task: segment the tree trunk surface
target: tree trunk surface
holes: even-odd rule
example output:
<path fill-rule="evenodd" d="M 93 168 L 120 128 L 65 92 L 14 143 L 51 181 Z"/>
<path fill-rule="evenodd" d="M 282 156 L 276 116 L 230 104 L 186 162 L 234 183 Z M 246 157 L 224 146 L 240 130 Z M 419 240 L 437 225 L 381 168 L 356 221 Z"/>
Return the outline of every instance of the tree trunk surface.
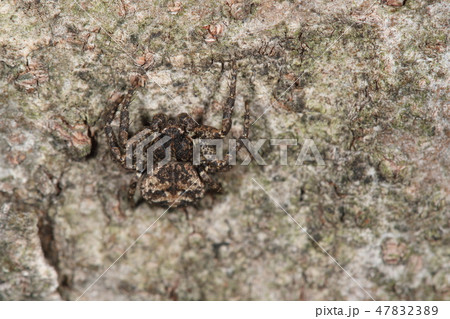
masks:
<path fill-rule="evenodd" d="M 376 1 L 372 0 L 298 1 L 241 0 L 201 1 L 68 1 L 8 0 L 0 2 L 0 157 L 0 300 L 449 300 L 450 249 L 449 226 L 449 152 L 450 138 L 448 98 L 448 2 L 441 0 Z M 111 100 L 131 87 L 138 87 L 130 107 L 130 136 L 140 131 L 156 112 L 173 116 L 186 111 L 199 121 L 219 128 L 231 81 L 231 61 L 237 61 L 237 87 L 233 126 L 226 140 L 239 137 L 243 128 L 244 103 L 249 103 L 251 116 L 250 143 L 265 139 L 258 152 L 265 164 L 252 159 L 248 165 L 240 164 L 249 156 L 245 149 L 239 152 L 237 164 L 230 171 L 213 175 L 222 186 L 222 192 L 210 192 L 195 207 L 164 209 L 144 202 L 133 209 L 127 199 L 127 187 L 133 175 L 112 160 L 104 130 L 104 115 Z M 285 158 L 279 139 L 288 150 Z"/>

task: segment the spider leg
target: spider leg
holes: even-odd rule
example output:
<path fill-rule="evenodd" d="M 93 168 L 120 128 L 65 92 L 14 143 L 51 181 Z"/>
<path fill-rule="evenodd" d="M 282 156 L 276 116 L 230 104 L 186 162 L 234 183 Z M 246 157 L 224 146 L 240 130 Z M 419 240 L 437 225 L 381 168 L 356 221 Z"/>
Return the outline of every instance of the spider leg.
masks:
<path fill-rule="evenodd" d="M 237 72 L 236 67 L 236 62 L 232 61 L 231 81 L 230 92 L 225 105 L 223 112 L 222 126 L 221 131 L 211 126 L 201 125 L 193 128 L 194 138 L 207 139 L 223 139 L 230 131 L 232 124 L 232 116 L 234 108 L 236 93 Z M 208 182 L 208 172 L 214 172 L 225 171 L 231 168 L 230 163 L 234 162 L 237 152 L 243 147 L 242 139 L 247 139 L 249 135 L 250 121 L 250 112 L 249 101 L 245 101 L 245 107 L 243 131 L 242 135 L 239 137 L 235 152 L 228 153 L 223 160 L 218 160 L 210 161 L 206 160 L 204 154 L 214 154 L 214 147 L 209 145 L 202 147 L 201 152 L 202 150 L 201 162 L 203 167 L 200 172 L 202 178 L 205 178 L 205 182 Z"/>
<path fill-rule="evenodd" d="M 154 131 L 148 128 L 146 128 L 141 131 L 127 140 L 127 143 L 125 147 L 126 153 L 126 168 L 136 170 L 138 161 L 145 161 L 146 157 L 145 146 L 149 145 L 148 140 L 144 146 L 140 148 L 138 148 L 143 141 L 154 133 Z M 142 154 L 137 153 L 142 151 Z M 138 158 L 138 155 L 142 156 Z"/>
<path fill-rule="evenodd" d="M 119 139 L 119 144 L 122 149 L 125 149 L 128 140 L 129 118 L 129 113 L 128 108 L 132 99 L 132 97 L 134 92 L 135 91 L 130 89 L 125 95 L 122 104 L 122 108 L 120 114 Z"/>
<path fill-rule="evenodd" d="M 236 93 L 236 85 L 237 77 L 236 62 L 234 61 L 232 62 L 231 77 L 231 82 L 229 95 L 226 101 L 223 111 L 222 127 L 221 132 L 222 136 L 223 136 L 227 135 L 231 128 L 232 124 L 232 116 L 234 108 Z"/>
<path fill-rule="evenodd" d="M 229 154 L 227 154 L 224 160 L 208 161 L 205 165 L 204 170 L 209 173 L 213 173 L 220 172 L 228 171 L 231 167 L 230 163 L 233 157 Z"/>
<path fill-rule="evenodd" d="M 223 139 L 222 132 L 216 128 L 209 126 L 205 125 L 201 125 L 196 127 L 193 131 L 194 133 L 193 138 L 201 140 L 212 140 Z M 214 145 L 204 145 L 200 144 L 200 156 L 201 168 L 208 172 L 211 168 L 209 168 L 210 164 L 221 162 L 224 162 L 224 160 L 216 160 L 212 161 L 207 159 L 207 156 L 216 154 L 216 149 Z"/>
<path fill-rule="evenodd" d="M 228 163 L 233 162 L 236 158 L 235 157 L 242 147 L 244 145 L 242 141 L 244 139 L 248 139 L 249 135 L 250 125 L 251 127 L 250 114 L 250 101 L 246 100 L 245 103 L 244 119 L 243 128 L 243 132 L 239 138 L 237 140 L 236 151 L 232 154 L 228 153 L 225 157 L 225 161 Z M 224 165 L 218 165 L 220 166 L 215 169 L 222 170 L 226 170 L 226 166 Z"/>
<path fill-rule="evenodd" d="M 237 146 L 236 153 L 241 149 L 243 145 L 242 140 L 244 139 L 248 139 L 249 135 L 250 125 L 251 127 L 250 114 L 250 101 L 246 100 L 245 103 L 244 120 L 243 127 L 243 131 L 242 135 L 238 138 L 238 142 Z"/>
<path fill-rule="evenodd" d="M 229 132 L 231 128 L 232 124 L 232 117 L 234 109 L 235 100 L 236 94 L 236 86 L 237 76 L 236 63 L 234 60 L 232 63 L 230 92 L 223 109 L 222 128 L 219 130 L 214 127 L 206 125 L 197 125 L 186 128 L 194 133 L 194 137 L 206 139 L 221 139 L 225 137 Z"/>
<path fill-rule="evenodd" d="M 118 142 L 117 138 L 112 129 L 111 123 L 112 123 L 115 117 L 117 110 L 119 106 L 124 100 L 124 96 L 115 96 L 115 97 L 110 104 L 111 104 L 109 112 L 106 114 L 105 123 L 106 121 L 105 129 L 105 133 L 107 137 L 113 159 L 123 166 L 125 166 L 125 156 L 122 152 Z"/>
<path fill-rule="evenodd" d="M 121 152 L 120 148 L 118 144 L 117 139 L 112 130 L 111 126 L 107 124 L 105 127 L 105 132 L 107 136 L 112 156 L 117 162 L 123 166 L 125 165 L 125 158 Z"/>
<path fill-rule="evenodd" d="M 207 172 L 205 169 L 200 169 L 199 175 L 203 182 L 211 189 L 217 192 L 221 191 L 222 187 L 221 187 L 220 183 L 216 182 Z"/>
<path fill-rule="evenodd" d="M 223 160 L 208 161 L 203 155 L 201 159 L 204 166 L 205 171 L 213 173 L 214 172 L 226 171 L 231 168 L 230 163 L 233 163 L 235 161 L 237 154 L 243 145 L 242 140 L 244 139 L 248 139 L 250 126 L 251 126 L 250 117 L 250 102 L 245 100 L 245 110 L 244 117 L 243 132 L 241 136 L 237 139 L 236 147 L 236 151 L 231 153 L 226 154 Z M 220 133 L 217 129 L 210 127 L 202 126 L 198 128 L 197 136 L 200 138 L 207 138 L 211 139 L 215 138 L 219 138 Z M 202 151 L 202 155 L 207 154 L 214 154 L 214 147 L 210 146 L 204 146 L 206 147 L 200 151 Z"/>
<path fill-rule="evenodd" d="M 136 205 L 136 202 L 134 201 L 134 197 L 136 190 L 138 184 L 141 178 L 144 174 L 139 172 L 138 171 L 132 178 L 129 185 L 128 192 L 128 200 L 130 204 L 130 205 L 133 209 Z"/>

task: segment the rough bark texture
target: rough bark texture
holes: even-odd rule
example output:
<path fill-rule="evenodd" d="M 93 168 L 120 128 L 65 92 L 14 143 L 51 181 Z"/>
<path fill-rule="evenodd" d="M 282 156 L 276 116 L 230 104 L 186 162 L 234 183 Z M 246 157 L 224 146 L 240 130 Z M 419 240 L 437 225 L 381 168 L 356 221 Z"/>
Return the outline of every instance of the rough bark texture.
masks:
<path fill-rule="evenodd" d="M 280 165 L 278 148 L 265 143 L 261 152 L 268 165 L 238 166 L 218 177 L 224 187 L 223 193 L 206 197 L 196 208 L 171 210 L 162 217 L 83 295 L 82 299 L 131 300 L 265 299 L 274 300 L 363 300 L 373 298 L 379 300 L 450 299 L 449 278 L 449 159 L 448 56 L 447 43 L 449 6 L 447 1 L 408 0 L 404 1 L 270 1 L 266 0 L 190 1 L 68 1 L 8 0 L 0 2 L 0 115 L 0 299 L 77 299 L 165 210 L 144 204 L 132 210 L 125 201 L 127 184 L 131 176 L 111 161 L 100 118 L 112 93 L 140 84 L 139 93 L 130 107 L 134 133 L 144 125 L 142 119 L 158 112 L 204 114 L 206 123 L 218 125 L 227 93 L 230 58 L 237 58 L 239 68 L 235 123 L 231 136 L 240 135 L 244 100 L 250 100 L 253 121 L 266 112 L 251 128 L 251 139 L 276 138 L 298 139 L 299 145 L 289 147 L 289 166 Z M 308 162 L 301 166 L 293 165 L 306 137 L 312 139 L 327 165 Z M 354 279 L 350 278 L 321 248 L 325 249 Z M 311 235 L 306 235 L 287 213 Z"/>

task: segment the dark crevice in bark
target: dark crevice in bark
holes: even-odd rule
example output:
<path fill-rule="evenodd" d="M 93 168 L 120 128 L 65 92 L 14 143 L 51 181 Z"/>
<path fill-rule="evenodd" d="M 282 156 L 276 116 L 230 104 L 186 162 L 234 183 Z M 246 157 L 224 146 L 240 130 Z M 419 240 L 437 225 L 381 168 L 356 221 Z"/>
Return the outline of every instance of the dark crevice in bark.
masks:
<path fill-rule="evenodd" d="M 60 255 L 55 238 L 54 225 L 54 220 L 50 217 L 46 211 L 38 210 L 38 234 L 44 256 L 49 264 L 54 268 L 57 274 L 58 278 L 58 286 L 57 291 L 60 296 L 62 300 L 68 300 L 68 296 L 67 291 L 71 290 L 71 286 L 72 281 L 66 274 L 62 274 L 59 265 Z"/>

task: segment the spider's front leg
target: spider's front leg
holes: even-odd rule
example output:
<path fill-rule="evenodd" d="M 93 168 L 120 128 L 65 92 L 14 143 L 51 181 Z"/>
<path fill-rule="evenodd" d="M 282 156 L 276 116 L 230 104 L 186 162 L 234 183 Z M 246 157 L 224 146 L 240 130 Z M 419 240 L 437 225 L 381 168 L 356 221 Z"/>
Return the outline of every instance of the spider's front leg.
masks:
<path fill-rule="evenodd" d="M 234 109 L 236 94 L 237 71 L 236 66 L 236 61 L 232 61 L 231 72 L 231 81 L 229 94 L 223 108 L 222 125 L 220 130 L 211 126 L 203 125 L 199 125 L 194 128 L 193 131 L 194 138 L 203 139 L 223 139 L 229 132 L 232 126 L 232 117 Z M 216 171 L 225 170 L 229 165 L 230 159 L 230 155 L 229 155 L 223 160 L 215 160 L 212 165 L 204 165 L 206 171 Z M 210 154 L 214 154 L 215 150 L 213 146 L 208 145 L 201 146 L 201 152 L 202 162 L 206 162 L 204 155 Z"/>
<path fill-rule="evenodd" d="M 218 192 L 221 191 L 222 187 L 220 183 L 214 180 L 208 173 L 205 168 L 201 168 L 199 171 L 199 173 L 200 177 L 205 184 L 211 189 L 214 191 Z"/>
<path fill-rule="evenodd" d="M 201 149 L 203 157 L 202 158 L 202 163 L 206 172 L 214 173 L 215 172 L 225 171 L 231 168 L 230 163 L 233 163 L 235 161 L 237 154 L 243 146 L 242 139 L 248 139 L 250 126 L 251 126 L 250 119 L 250 112 L 249 101 L 245 101 L 245 108 L 243 128 L 243 132 L 236 142 L 236 149 L 231 153 L 226 154 L 223 160 L 217 160 L 209 161 L 203 156 L 206 154 L 214 154 L 214 147 L 210 146 L 205 146 L 204 149 Z M 203 135 L 199 138 L 205 139 L 209 138 L 211 139 L 216 138 L 214 132 L 209 131 L 205 131 Z"/>
<path fill-rule="evenodd" d="M 129 185 L 128 192 L 128 200 L 130 204 L 130 205 L 133 209 L 136 205 L 136 203 L 134 199 L 135 192 L 140 180 L 143 175 L 143 173 L 139 172 L 137 172 L 132 178 Z"/>
<path fill-rule="evenodd" d="M 129 126 L 129 113 L 128 109 L 132 99 L 135 90 L 129 89 L 124 98 L 124 100 L 122 104 L 122 108 L 120 114 L 119 135 L 119 144 L 122 149 L 126 149 L 128 138 L 129 132 L 128 134 Z"/>
<path fill-rule="evenodd" d="M 237 76 L 236 61 L 233 61 L 231 68 L 231 81 L 229 95 L 224 106 L 223 113 L 222 126 L 221 131 L 222 137 L 226 136 L 230 130 L 232 126 L 232 116 L 233 114 L 236 95 L 236 88 Z"/>
<path fill-rule="evenodd" d="M 133 91 L 129 90 L 126 94 L 121 96 L 117 96 L 111 103 L 111 108 L 106 115 L 106 120 L 105 131 L 113 158 L 120 164 L 124 167 L 126 167 L 126 154 L 124 153 L 126 145 L 128 138 L 128 134 L 129 118 L 128 107 L 130 103 L 132 97 Z M 115 118 L 118 109 L 121 104 L 122 106 L 120 120 L 119 137 L 119 141 L 114 133 L 111 125 Z"/>

